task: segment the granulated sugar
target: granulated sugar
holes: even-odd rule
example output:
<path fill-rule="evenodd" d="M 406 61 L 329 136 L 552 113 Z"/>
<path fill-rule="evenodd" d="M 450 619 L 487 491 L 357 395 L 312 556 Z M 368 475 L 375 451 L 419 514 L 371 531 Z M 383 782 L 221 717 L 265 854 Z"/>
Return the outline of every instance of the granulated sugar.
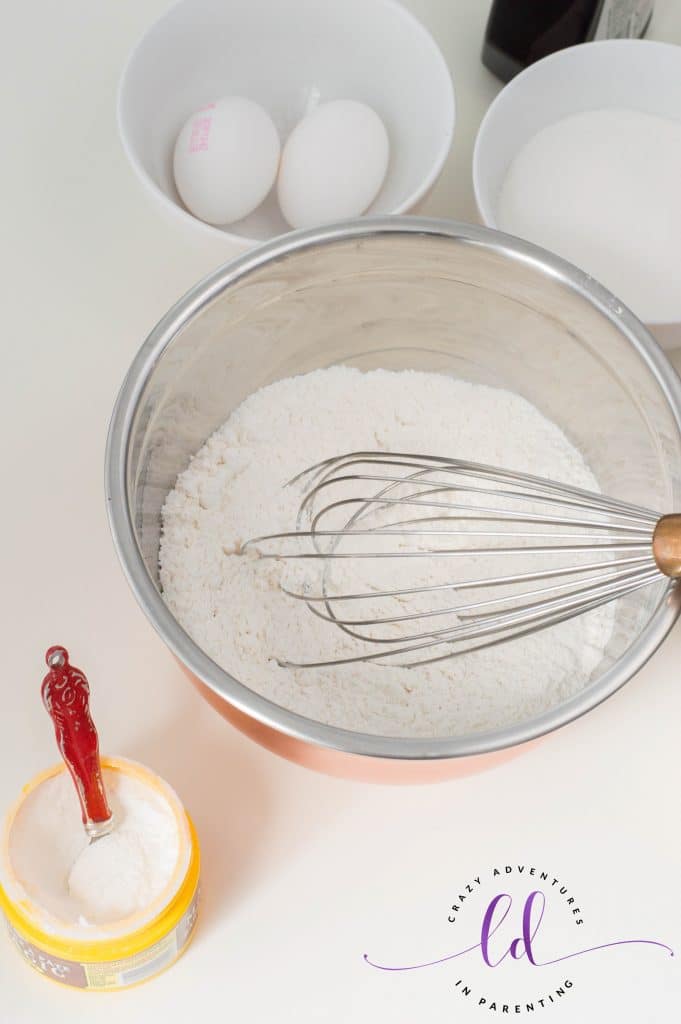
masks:
<path fill-rule="evenodd" d="M 505 231 L 526 238 L 566 258 L 596 278 L 645 321 L 669 322 L 679 319 L 678 267 L 681 260 L 681 192 L 678 185 L 681 162 L 681 122 L 639 111 L 614 108 L 586 111 L 558 120 L 540 131 L 524 145 L 512 162 L 501 189 L 498 204 L 498 226 Z"/>
<path fill-rule="evenodd" d="M 354 450 L 417 452 L 467 459 L 550 477 L 576 486 L 598 490 L 597 482 L 583 460 L 558 427 L 520 396 L 504 390 L 474 385 L 442 375 L 415 372 L 361 371 L 338 367 L 283 380 L 250 395 L 194 457 L 167 498 L 163 511 L 160 572 L 165 600 L 176 617 L 204 651 L 240 681 L 279 704 L 317 720 L 353 730 L 392 736 L 452 736 L 498 727 L 536 715 L 580 690 L 600 661 L 613 627 L 613 609 L 608 606 L 521 640 L 415 669 L 362 663 L 323 669 L 281 668 L 276 659 L 325 660 L 357 654 L 357 643 L 278 589 L 283 574 L 297 571 L 281 562 L 237 554 L 242 543 L 253 536 L 294 529 L 301 492 L 282 486 L 300 471 L 323 459 Z M 416 560 L 383 560 L 380 582 L 383 586 L 392 571 L 403 582 L 406 561 L 412 574 Z"/>

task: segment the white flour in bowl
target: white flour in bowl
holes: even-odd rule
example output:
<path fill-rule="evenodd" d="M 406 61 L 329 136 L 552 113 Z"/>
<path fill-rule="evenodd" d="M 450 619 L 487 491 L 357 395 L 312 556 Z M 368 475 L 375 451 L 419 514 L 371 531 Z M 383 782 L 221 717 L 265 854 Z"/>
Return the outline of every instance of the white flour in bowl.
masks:
<path fill-rule="evenodd" d="M 394 736 L 454 736 L 499 727 L 534 716 L 579 691 L 600 662 L 612 630 L 614 611 L 608 606 L 521 640 L 416 669 L 362 663 L 323 669 L 282 668 L 276 659 L 325 660 L 357 654 L 357 643 L 278 589 L 282 573 L 293 571 L 282 562 L 238 555 L 239 545 L 253 536 L 294 529 L 301 492 L 282 485 L 308 466 L 344 452 L 376 449 L 457 457 L 549 477 L 573 485 L 598 491 L 595 477 L 559 428 L 519 395 L 430 373 L 371 371 L 337 367 L 279 381 L 249 396 L 211 437 L 180 476 L 164 507 L 159 572 L 166 602 L 184 628 L 210 657 L 243 683 L 277 703 L 316 720 L 357 731 Z M 381 584 L 389 572 L 404 573 L 396 560 L 383 560 Z M 415 560 L 406 559 L 413 579 Z"/>

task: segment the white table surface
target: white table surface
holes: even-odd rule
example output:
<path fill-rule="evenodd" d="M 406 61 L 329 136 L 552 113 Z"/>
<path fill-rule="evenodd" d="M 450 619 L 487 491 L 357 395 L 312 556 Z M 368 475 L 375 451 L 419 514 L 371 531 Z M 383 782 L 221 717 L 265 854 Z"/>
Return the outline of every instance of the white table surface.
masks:
<path fill-rule="evenodd" d="M 588 945 L 642 933 L 681 948 L 680 828 L 679 823 L 681 697 L 678 630 L 637 677 L 605 705 L 508 765 L 462 781 L 421 788 L 371 787 L 315 775 L 257 748 L 209 709 L 187 683 L 128 591 L 110 541 L 103 500 L 103 454 L 108 417 L 122 376 L 148 330 L 179 295 L 230 254 L 224 243 L 195 237 L 166 217 L 147 197 L 128 167 L 118 142 L 114 112 L 117 81 L 126 55 L 141 32 L 168 6 L 167 0 L 103 5 L 74 0 L 59 4 L 16 4 L 5 11 L 3 59 L 3 350 L 2 661 L 0 691 L 4 703 L 0 807 L 6 808 L 27 780 L 56 759 L 52 733 L 38 696 L 46 646 L 61 641 L 90 676 L 103 750 L 146 762 L 173 783 L 195 819 L 203 847 L 203 908 L 195 941 L 186 956 L 161 978 L 127 993 L 90 997 L 48 984 L 24 964 L 0 933 L 0 1020 L 10 1023 L 102 1021 L 275 1020 L 286 1021 L 480 1021 L 501 1017 L 453 994 L 458 967 L 388 976 L 362 962 L 364 949 L 406 962 L 440 954 L 459 942 L 443 926 L 443 911 L 468 877 L 496 864 L 534 863 L 564 877 L 588 904 Z M 453 152 L 425 212 L 476 220 L 470 177 L 472 143 L 478 122 L 500 85 L 478 60 L 488 0 L 410 0 L 409 6 L 431 29 L 452 66 L 457 94 L 457 124 Z M 574 993 L 542 1012 L 552 1021 L 670 1021 L 677 1018 L 681 984 L 677 964 L 643 947 L 606 951 L 583 961 Z M 681 42 L 681 3 L 658 0 L 650 37 Z"/>

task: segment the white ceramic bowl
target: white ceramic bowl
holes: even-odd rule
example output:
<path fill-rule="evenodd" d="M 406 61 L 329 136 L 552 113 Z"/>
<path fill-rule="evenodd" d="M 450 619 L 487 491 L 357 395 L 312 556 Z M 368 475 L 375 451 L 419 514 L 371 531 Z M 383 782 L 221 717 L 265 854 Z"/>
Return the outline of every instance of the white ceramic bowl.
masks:
<path fill-rule="evenodd" d="M 454 90 L 444 58 L 427 30 L 395 0 L 181 0 L 151 27 L 133 50 L 121 79 L 118 104 L 119 129 L 126 154 L 141 181 L 166 210 L 193 230 L 225 237 L 242 249 L 290 230 L 279 212 L 274 192 L 249 216 L 224 228 L 207 225 L 191 215 L 181 203 L 173 181 L 172 156 L 176 136 L 187 117 L 197 108 L 224 95 L 238 94 L 254 99 L 270 112 L 284 140 L 311 102 L 341 98 L 356 99 L 371 105 L 382 118 L 390 135 L 391 153 L 387 177 L 368 213 L 402 213 L 414 209 L 437 179 L 451 146 L 455 116 Z"/>
<path fill-rule="evenodd" d="M 622 107 L 681 120 L 681 46 L 645 40 L 606 40 L 579 45 L 555 53 L 532 65 L 512 80 L 499 94 L 488 110 L 477 135 L 473 160 L 473 178 L 476 200 L 481 218 L 487 226 L 497 228 L 497 202 L 509 165 L 522 147 L 542 129 L 560 119 L 582 111 L 612 107 Z M 647 325 L 666 349 L 681 346 L 681 289 L 674 323 L 649 320 Z"/>

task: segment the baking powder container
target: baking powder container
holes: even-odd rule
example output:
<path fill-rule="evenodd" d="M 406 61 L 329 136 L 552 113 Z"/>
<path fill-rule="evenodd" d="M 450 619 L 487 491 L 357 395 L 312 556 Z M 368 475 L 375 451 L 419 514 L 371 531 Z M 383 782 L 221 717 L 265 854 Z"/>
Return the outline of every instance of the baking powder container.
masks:
<path fill-rule="evenodd" d="M 88 929 L 67 921 L 62 922 L 29 896 L 20 881 L 10 855 L 10 839 L 20 811 L 41 786 L 67 769 L 61 764 L 41 774 L 26 785 L 4 822 L 0 850 L 0 906 L 6 919 L 10 936 L 19 952 L 29 964 L 46 977 L 65 985 L 84 990 L 110 991 L 129 987 L 151 978 L 174 963 L 186 948 L 192 936 L 197 916 L 200 864 L 199 844 L 192 824 L 177 795 L 163 780 L 146 767 L 131 761 L 116 758 L 101 760 L 104 773 L 122 773 L 146 786 L 168 804 L 177 824 L 179 843 L 174 873 L 163 891 L 150 905 L 122 920 L 92 928 L 87 938 L 81 937 Z"/>

